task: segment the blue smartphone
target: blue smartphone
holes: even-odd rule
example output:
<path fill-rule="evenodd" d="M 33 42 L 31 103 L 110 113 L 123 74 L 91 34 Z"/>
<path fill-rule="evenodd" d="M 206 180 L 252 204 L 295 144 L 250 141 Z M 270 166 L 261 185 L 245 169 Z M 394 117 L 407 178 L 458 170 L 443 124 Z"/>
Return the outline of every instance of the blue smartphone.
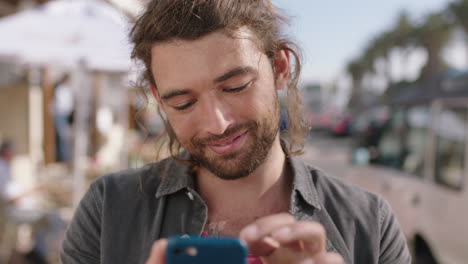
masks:
<path fill-rule="evenodd" d="M 167 264 L 217 264 L 221 263 L 226 264 L 247 264 L 247 248 L 244 242 L 238 239 L 232 238 L 209 238 L 191 236 L 193 237 L 171 237 L 169 240 L 166 253 Z"/>

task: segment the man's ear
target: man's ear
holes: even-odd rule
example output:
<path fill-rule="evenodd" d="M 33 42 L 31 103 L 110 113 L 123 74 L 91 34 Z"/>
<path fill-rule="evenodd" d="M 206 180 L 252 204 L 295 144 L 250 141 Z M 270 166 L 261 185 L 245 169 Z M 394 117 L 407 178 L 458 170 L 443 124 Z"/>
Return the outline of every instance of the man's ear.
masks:
<path fill-rule="evenodd" d="M 290 55 L 289 51 L 285 49 L 280 49 L 275 55 L 274 60 L 274 64 L 276 83 L 276 88 L 279 90 L 284 89 L 287 85 L 290 75 L 290 61 L 289 59 Z"/>

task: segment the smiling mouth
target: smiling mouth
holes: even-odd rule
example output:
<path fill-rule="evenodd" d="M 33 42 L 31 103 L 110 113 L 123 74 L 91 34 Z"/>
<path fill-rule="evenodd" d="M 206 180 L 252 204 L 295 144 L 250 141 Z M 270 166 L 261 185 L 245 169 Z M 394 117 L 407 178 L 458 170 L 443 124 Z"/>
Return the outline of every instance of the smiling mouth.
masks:
<path fill-rule="evenodd" d="M 244 133 L 240 135 L 233 138 L 233 139 L 221 144 L 214 144 L 212 145 L 219 146 L 225 146 L 230 144 L 236 140 L 244 134 Z"/>
<path fill-rule="evenodd" d="M 245 140 L 246 137 L 249 131 L 245 131 L 239 135 L 235 136 L 226 140 L 223 140 L 223 142 L 208 144 L 209 148 L 214 152 L 221 155 L 225 155 L 233 152 L 239 149 L 242 144 Z"/>

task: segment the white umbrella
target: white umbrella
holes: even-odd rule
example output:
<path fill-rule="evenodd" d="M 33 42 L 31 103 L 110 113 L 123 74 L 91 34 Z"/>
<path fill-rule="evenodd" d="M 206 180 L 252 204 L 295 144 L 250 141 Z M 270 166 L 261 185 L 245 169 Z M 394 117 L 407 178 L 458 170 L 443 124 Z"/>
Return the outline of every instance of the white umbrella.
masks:
<path fill-rule="evenodd" d="M 122 71 L 127 71 L 131 65 L 130 56 L 130 47 L 128 39 L 129 24 L 123 15 L 111 6 L 104 2 L 91 0 L 56 0 L 36 8 L 18 13 L 0 20 L 0 56 L 15 57 L 21 61 L 30 64 L 55 64 L 75 66 L 79 61 L 85 61 L 88 67 L 95 69 Z"/>
<path fill-rule="evenodd" d="M 55 0 L 34 9 L 21 12 L 11 16 L 0 19 L 0 56 L 14 59 L 29 65 L 52 65 L 56 67 L 65 67 L 69 69 L 74 69 L 75 86 L 79 88 L 80 94 L 77 98 L 79 102 L 76 111 L 74 164 L 73 177 L 73 203 L 75 207 L 81 196 L 84 185 L 84 174 L 86 154 L 86 147 L 88 142 L 87 119 L 90 110 L 88 101 L 91 96 L 89 79 L 86 73 L 88 69 L 121 72 L 128 72 L 132 64 L 130 58 L 130 47 L 128 39 L 129 24 L 124 15 L 105 2 L 94 0 Z"/>

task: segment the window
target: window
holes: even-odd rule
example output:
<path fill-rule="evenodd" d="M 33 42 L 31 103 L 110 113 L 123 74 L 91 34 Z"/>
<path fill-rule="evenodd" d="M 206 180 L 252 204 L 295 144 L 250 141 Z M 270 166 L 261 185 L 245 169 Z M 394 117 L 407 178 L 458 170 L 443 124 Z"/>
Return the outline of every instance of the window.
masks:
<path fill-rule="evenodd" d="M 467 141 L 466 131 L 468 119 L 468 112 L 466 108 L 452 108 L 448 109 L 443 109 L 436 118 L 435 126 L 436 144 L 435 180 L 440 184 L 455 189 L 459 190 L 463 187 L 465 164 L 465 153 Z"/>
<path fill-rule="evenodd" d="M 429 128 L 430 112 L 428 107 L 418 106 L 420 107 L 414 107 L 408 110 L 406 117 L 408 126 L 405 134 L 402 135 L 407 151 L 406 155 L 403 162 L 402 167 L 404 171 L 423 178 L 424 171 L 427 136 L 428 130 Z"/>
<path fill-rule="evenodd" d="M 392 112 L 391 118 L 387 124 L 384 128 L 383 134 L 381 139 L 377 147 L 378 155 L 378 159 L 377 163 L 386 166 L 398 169 L 401 169 L 402 165 L 402 158 L 404 155 L 404 145 L 399 135 L 402 130 L 404 130 L 405 124 L 404 117 L 405 113 L 405 109 L 397 109 Z"/>
<path fill-rule="evenodd" d="M 427 134 L 429 126 L 429 122 L 430 112 L 428 106 L 415 106 L 405 109 L 398 109 L 393 112 L 391 121 L 386 129 L 378 146 L 379 158 L 378 163 L 401 170 L 419 177 L 423 176 L 425 160 Z"/>

